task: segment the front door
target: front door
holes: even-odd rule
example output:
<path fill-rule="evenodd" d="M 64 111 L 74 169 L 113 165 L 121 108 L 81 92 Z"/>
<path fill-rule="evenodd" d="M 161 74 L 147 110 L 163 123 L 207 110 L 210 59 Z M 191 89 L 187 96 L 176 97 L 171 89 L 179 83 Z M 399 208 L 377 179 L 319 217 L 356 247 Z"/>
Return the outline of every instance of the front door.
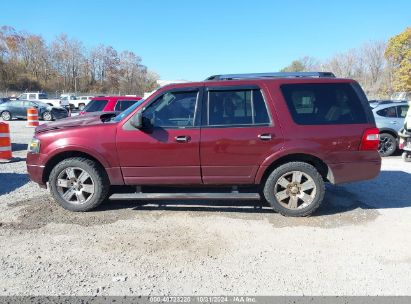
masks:
<path fill-rule="evenodd" d="M 142 110 L 143 120 L 143 129 L 132 128 L 129 123 L 124 124 L 117 132 L 117 148 L 122 172 L 126 185 L 163 184 L 175 185 L 180 184 L 201 184 L 201 177 L 199 151 L 200 133 L 200 120 L 201 88 L 182 89 L 165 92 Z"/>
<path fill-rule="evenodd" d="M 201 154 L 202 176 L 204 184 L 253 184 L 258 169 L 263 160 L 281 147 L 282 141 L 281 133 L 278 126 L 274 126 L 273 120 L 271 119 L 260 88 L 256 87 L 210 87 L 205 90 L 206 108 L 203 115 L 203 126 L 201 132 Z"/>

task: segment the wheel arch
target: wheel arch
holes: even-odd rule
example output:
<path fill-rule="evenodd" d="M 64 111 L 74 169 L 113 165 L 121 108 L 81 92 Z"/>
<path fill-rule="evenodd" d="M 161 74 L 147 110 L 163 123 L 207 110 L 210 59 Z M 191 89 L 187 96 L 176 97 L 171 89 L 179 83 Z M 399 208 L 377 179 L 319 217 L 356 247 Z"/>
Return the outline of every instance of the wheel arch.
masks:
<path fill-rule="evenodd" d="M 398 139 L 398 133 L 395 131 L 396 130 L 383 128 L 379 130 L 380 135 L 381 134 L 384 133 L 387 133 L 393 136 L 394 136 L 395 139 Z"/>
<path fill-rule="evenodd" d="M 88 153 L 80 151 L 63 151 L 52 156 L 47 162 L 43 171 L 43 174 L 42 179 L 44 183 L 48 182 L 50 174 L 53 168 L 60 162 L 65 159 L 75 157 L 80 157 L 92 160 L 93 161 L 108 175 L 107 171 L 101 161 Z"/>
<path fill-rule="evenodd" d="M 279 166 L 289 162 L 293 162 L 298 161 L 307 163 L 315 167 L 322 177 L 324 181 L 334 183 L 334 177 L 331 168 L 322 160 L 316 156 L 310 154 L 302 153 L 292 153 L 294 154 L 289 154 L 276 159 L 269 165 L 264 167 L 265 168 L 261 167 L 257 173 L 256 180 L 256 184 L 263 184 L 273 170 Z"/>

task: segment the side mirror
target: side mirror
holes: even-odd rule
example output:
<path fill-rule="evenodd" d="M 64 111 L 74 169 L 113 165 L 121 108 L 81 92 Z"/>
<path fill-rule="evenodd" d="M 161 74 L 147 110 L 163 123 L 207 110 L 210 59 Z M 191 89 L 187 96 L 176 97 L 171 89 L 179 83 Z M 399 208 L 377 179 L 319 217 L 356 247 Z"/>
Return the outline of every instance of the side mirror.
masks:
<path fill-rule="evenodd" d="M 130 123 L 134 128 L 138 129 L 142 129 L 143 125 L 143 116 L 141 111 L 139 111 L 131 118 Z"/>

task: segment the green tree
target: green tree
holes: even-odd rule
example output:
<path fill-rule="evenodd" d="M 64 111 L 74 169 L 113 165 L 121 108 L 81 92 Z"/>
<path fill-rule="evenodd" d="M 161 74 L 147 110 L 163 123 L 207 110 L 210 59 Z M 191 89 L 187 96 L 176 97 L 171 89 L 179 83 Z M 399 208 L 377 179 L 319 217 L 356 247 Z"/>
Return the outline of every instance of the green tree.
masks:
<path fill-rule="evenodd" d="M 305 71 L 305 67 L 301 61 L 299 60 L 294 60 L 290 65 L 280 70 L 280 72 L 301 72 Z"/>
<path fill-rule="evenodd" d="M 411 27 L 409 27 L 401 33 L 391 38 L 388 43 L 387 48 L 385 52 L 385 56 L 393 68 L 393 86 L 394 90 L 399 91 L 404 91 L 411 92 Z"/>

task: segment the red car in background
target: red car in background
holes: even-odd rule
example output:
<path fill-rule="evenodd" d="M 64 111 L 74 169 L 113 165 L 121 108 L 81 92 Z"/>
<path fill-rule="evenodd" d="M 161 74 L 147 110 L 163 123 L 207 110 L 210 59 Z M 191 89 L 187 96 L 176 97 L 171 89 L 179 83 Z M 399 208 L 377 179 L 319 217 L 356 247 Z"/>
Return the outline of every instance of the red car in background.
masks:
<path fill-rule="evenodd" d="M 90 102 L 85 106 L 84 110 L 79 113 L 79 115 L 84 115 L 91 112 L 113 112 L 111 111 L 121 112 L 128 108 L 134 104 L 138 101 L 142 99 L 141 97 L 137 96 L 104 96 L 102 97 L 96 97 L 92 98 Z"/>

